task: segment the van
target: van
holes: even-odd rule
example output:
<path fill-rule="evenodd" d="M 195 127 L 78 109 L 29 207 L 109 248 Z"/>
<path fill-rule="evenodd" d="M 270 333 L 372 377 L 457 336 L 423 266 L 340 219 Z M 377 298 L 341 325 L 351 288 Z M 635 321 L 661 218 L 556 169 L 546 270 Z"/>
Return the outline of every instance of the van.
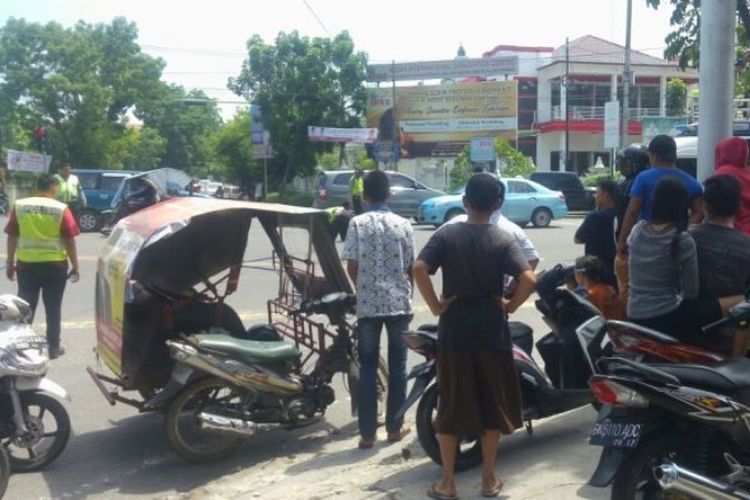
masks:
<path fill-rule="evenodd" d="M 573 172 L 556 172 L 550 171 L 540 172 L 538 171 L 531 174 L 529 179 L 554 191 L 560 191 L 564 194 L 567 207 L 569 211 L 589 211 L 594 209 L 594 189 L 585 188 L 582 182 L 577 174 Z"/>

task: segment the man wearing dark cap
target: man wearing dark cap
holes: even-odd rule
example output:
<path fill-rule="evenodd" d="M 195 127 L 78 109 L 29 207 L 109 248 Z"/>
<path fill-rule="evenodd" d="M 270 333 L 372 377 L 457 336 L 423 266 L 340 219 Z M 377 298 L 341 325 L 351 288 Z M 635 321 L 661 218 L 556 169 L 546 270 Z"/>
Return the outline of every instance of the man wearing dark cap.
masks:
<path fill-rule="evenodd" d="M 676 143 L 672 137 L 665 135 L 660 135 L 653 138 L 648 147 L 651 168 L 638 174 L 631 188 L 630 195 L 630 200 L 621 229 L 618 242 L 618 255 L 623 256 L 627 254 L 627 239 L 638 220 L 647 220 L 651 214 L 651 200 L 654 188 L 660 180 L 666 177 L 677 177 L 684 183 L 688 191 L 691 205 L 690 216 L 690 223 L 700 223 L 703 218 L 703 188 L 697 180 L 685 172 L 676 167 Z"/>
<path fill-rule="evenodd" d="M 495 177 L 487 173 L 473 174 L 467 185 L 463 201 L 468 217 L 467 221 L 449 225 L 434 233 L 418 257 L 413 273 L 420 291 L 432 313 L 439 317 L 439 342 L 438 365 L 439 402 L 436 426 L 443 468 L 442 479 L 431 487 L 428 493 L 432 498 L 448 499 L 456 497 L 454 470 L 458 435 L 481 435 L 483 459 L 482 492 L 484 496 L 498 496 L 503 483 L 495 474 L 495 460 L 501 434 L 509 434 L 522 425 L 522 406 L 518 379 L 514 365 L 507 316 L 523 304 L 533 291 L 536 280 L 523 253 L 512 235 L 490 223 L 490 216 L 500 205 L 504 196 L 504 187 Z M 509 275 L 517 279 L 518 285 L 510 300 L 503 300 L 503 275 Z M 430 278 L 438 269 L 442 269 L 443 281 L 442 295 L 438 297 Z"/>

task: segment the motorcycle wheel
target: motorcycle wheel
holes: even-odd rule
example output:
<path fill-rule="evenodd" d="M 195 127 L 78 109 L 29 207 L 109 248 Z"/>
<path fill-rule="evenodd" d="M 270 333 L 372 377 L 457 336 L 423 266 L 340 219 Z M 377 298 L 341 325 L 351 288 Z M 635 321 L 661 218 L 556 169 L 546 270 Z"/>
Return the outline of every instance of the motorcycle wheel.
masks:
<path fill-rule="evenodd" d="M 7 489 L 11 473 L 11 468 L 9 459 L 7 451 L 4 448 L 0 447 L 0 499 L 2 499 Z"/>
<path fill-rule="evenodd" d="M 652 500 L 659 499 L 676 498 L 673 493 L 664 492 L 659 485 L 653 474 L 653 469 L 662 463 L 665 458 L 684 461 L 691 452 L 689 443 L 694 442 L 691 438 L 677 432 L 655 433 L 642 442 L 627 457 L 620 466 L 615 476 L 612 488 L 611 500 L 624 500 L 645 499 Z"/>
<path fill-rule="evenodd" d="M 378 413 L 378 425 L 384 424 L 385 420 L 389 374 L 387 364 L 381 356 L 378 363 L 377 378 L 377 383 L 378 401 L 377 405 Z M 358 396 L 359 374 L 360 364 L 359 366 L 358 355 L 356 348 L 353 351 L 353 360 L 351 361 L 349 370 L 346 376 L 346 387 L 350 395 L 350 407 L 352 416 L 356 418 L 358 411 Z"/>
<path fill-rule="evenodd" d="M 433 422 L 437 412 L 438 400 L 438 384 L 434 384 L 425 391 L 420 401 L 417 409 L 416 420 L 418 439 L 425 452 L 435 463 L 442 465 L 439 446 Z M 479 437 L 465 437 L 459 436 L 459 443 L 456 457 L 455 470 L 462 471 L 475 467 L 482 462 L 481 443 Z"/>
<path fill-rule="evenodd" d="M 69 439 L 71 429 L 69 417 L 65 408 L 58 400 L 51 396 L 40 392 L 20 393 L 21 403 L 27 428 L 27 432 L 21 435 L 3 438 L 2 444 L 7 453 L 11 469 L 16 472 L 27 472 L 37 470 L 47 465 L 57 458 L 63 451 Z"/>
<path fill-rule="evenodd" d="M 202 412 L 218 406 L 229 404 L 239 404 L 242 396 L 237 387 L 227 382 L 217 378 L 203 378 L 192 383 L 183 389 L 171 403 L 165 417 L 165 429 L 169 443 L 184 458 L 193 462 L 205 462 L 219 460 L 232 454 L 247 440 L 243 437 L 227 433 L 207 431 L 200 429 L 197 416 Z"/>

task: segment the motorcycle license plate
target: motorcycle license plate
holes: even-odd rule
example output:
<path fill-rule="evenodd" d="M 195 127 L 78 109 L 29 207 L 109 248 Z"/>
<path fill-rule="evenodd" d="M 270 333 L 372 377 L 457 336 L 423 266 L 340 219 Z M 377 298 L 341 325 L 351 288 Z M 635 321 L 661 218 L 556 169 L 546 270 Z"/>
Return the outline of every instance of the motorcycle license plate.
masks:
<path fill-rule="evenodd" d="M 636 448 L 646 424 L 630 420 L 618 419 L 605 419 L 595 424 L 589 439 L 589 444 L 599 446 L 619 448 Z"/>

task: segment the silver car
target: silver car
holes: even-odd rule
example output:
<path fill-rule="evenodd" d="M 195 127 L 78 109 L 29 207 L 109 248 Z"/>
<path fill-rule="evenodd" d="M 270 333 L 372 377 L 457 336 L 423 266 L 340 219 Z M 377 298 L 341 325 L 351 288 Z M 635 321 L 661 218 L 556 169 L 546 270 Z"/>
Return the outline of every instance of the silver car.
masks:
<path fill-rule="evenodd" d="M 391 191 L 391 198 L 388 203 L 393 212 L 408 219 L 416 218 L 419 207 L 424 200 L 437 196 L 443 196 L 443 192 L 430 188 L 418 181 L 402 173 L 391 171 L 386 171 L 390 181 Z M 351 199 L 349 183 L 354 172 L 353 170 L 336 170 L 334 171 L 322 171 L 319 175 L 317 185 L 317 195 L 314 202 L 315 208 L 328 208 L 334 206 L 339 206 L 346 201 Z"/>

